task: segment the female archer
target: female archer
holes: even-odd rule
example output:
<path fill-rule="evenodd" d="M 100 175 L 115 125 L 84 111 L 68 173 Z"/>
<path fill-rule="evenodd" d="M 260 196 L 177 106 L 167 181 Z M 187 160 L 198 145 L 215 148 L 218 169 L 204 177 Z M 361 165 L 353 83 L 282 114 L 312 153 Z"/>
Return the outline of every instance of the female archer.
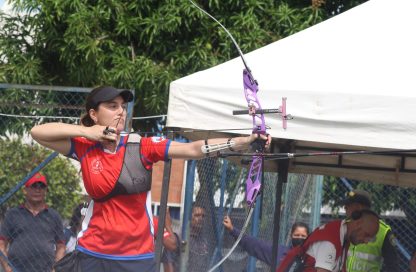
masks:
<path fill-rule="evenodd" d="M 32 137 L 40 144 L 80 162 L 83 180 L 86 190 L 93 200 L 86 215 L 76 249 L 78 253 L 81 271 L 113 271 L 122 272 L 155 270 L 154 251 L 154 236 L 155 232 L 150 205 L 151 171 L 153 163 L 171 158 L 192 159 L 199 159 L 206 156 L 201 147 L 205 145 L 232 143 L 235 150 L 245 150 L 256 139 L 265 140 L 267 149 L 270 143 L 271 136 L 255 134 L 244 137 L 237 137 L 230 140 L 218 138 L 187 143 L 181 143 L 158 137 L 140 137 L 136 134 L 125 135 L 120 133 L 124 128 L 126 117 L 126 104 L 133 100 L 133 94 L 128 90 L 122 90 L 107 86 L 101 86 L 92 90 L 86 100 L 86 113 L 81 119 L 81 125 L 76 125 L 61 123 L 49 123 L 33 127 L 31 131 Z"/>

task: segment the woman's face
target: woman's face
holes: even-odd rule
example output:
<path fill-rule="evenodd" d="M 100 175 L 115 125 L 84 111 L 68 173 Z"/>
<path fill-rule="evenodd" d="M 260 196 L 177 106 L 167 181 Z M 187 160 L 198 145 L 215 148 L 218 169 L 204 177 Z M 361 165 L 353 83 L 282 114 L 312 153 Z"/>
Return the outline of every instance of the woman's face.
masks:
<path fill-rule="evenodd" d="M 308 235 L 307 230 L 306 228 L 302 227 L 298 227 L 293 231 L 292 236 L 292 238 L 301 238 L 306 239 Z"/>
<path fill-rule="evenodd" d="M 117 131 L 121 131 L 124 129 L 127 112 L 127 105 L 121 96 L 117 96 L 112 100 L 100 103 L 97 110 L 90 109 L 90 115 L 94 122 L 99 125 L 105 126 L 116 127 Z"/>

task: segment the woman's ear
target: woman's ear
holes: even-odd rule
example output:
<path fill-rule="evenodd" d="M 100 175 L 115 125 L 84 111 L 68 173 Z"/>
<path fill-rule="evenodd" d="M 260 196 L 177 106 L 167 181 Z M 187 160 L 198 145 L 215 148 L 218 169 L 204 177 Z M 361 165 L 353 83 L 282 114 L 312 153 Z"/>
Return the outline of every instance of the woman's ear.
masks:
<path fill-rule="evenodd" d="M 96 125 L 98 120 L 97 116 L 97 113 L 94 109 L 90 109 L 88 113 L 92 121 L 93 121 Z"/>

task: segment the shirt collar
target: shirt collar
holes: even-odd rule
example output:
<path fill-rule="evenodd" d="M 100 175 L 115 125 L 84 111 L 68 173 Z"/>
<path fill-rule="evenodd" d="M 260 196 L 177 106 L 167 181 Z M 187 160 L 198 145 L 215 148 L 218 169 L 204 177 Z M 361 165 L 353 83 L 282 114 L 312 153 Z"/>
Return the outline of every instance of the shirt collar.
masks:
<path fill-rule="evenodd" d="M 19 208 L 22 209 L 27 209 L 28 211 L 28 209 L 25 204 L 26 203 L 23 203 L 19 205 Z M 49 208 L 47 204 L 45 202 L 44 207 L 43 211 L 44 210 L 48 210 L 48 208 Z"/>

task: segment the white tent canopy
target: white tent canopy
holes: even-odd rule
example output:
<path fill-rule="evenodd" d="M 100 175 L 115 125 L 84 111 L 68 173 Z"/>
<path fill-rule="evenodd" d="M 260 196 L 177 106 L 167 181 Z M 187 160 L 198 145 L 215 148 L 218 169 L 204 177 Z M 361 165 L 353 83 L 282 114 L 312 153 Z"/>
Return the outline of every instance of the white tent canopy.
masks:
<path fill-rule="evenodd" d="M 287 111 L 295 117 L 289 122 L 287 130 L 282 130 L 281 119 L 276 115 L 266 115 L 266 122 L 272 129 L 268 132 L 275 138 L 292 140 L 291 151 L 307 151 L 321 149 L 416 149 L 415 135 L 416 129 L 416 82 L 414 74 L 416 66 L 416 40 L 414 35 L 416 0 L 371 0 L 359 6 L 296 34 L 249 53 L 245 57 L 259 85 L 258 96 L 263 108 L 278 108 L 282 97 L 287 97 Z M 232 116 L 232 110 L 247 108 L 243 92 L 242 77 L 243 62 L 237 58 L 212 68 L 171 82 L 167 126 L 188 129 L 211 130 L 229 128 L 246 128 L 251 126 L 250 116 Z M 416 186 L 416 158 L 409 154 L 405 156 L 345 156 L 341 159 L 337 157 L 314 157 L 292 160 L 289 171 L 343 176 L 405 186 Z"/>

